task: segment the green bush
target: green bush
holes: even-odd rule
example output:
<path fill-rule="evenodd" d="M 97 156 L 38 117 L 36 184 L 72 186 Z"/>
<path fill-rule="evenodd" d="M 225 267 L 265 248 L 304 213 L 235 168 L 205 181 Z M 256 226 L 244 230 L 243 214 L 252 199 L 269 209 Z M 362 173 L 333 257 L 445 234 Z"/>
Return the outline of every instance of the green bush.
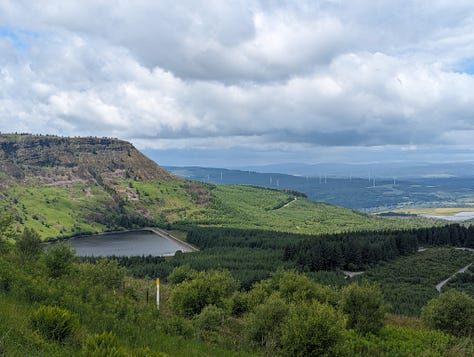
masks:
<path fill-rule="evenodd" d="M 229 297 L 237 288 L 238 284 L 228 271 L 210 271 L 208 272 L 200 272 L 194 275 L 193 280 L 186 280 L 175 286 L 170 295 L 170 304 L 173 310 L 181 316 L 192 317 L 200 313 L 205 306 L 210 305 L 215 305 L 223 308 L 225 299 Z"/>
<path fill-rule="evenodd" d="M 422 309 L 421 316 L 428 326 L 458 336 L 474 336 L 474 299 L 469 296 L 465 293 L 453 289 L 440 294 L 439 296 L 429 301 Z"/>
<path fill-rule="evenodd" d="M 125 276 L 125 268 L 119 267 L 117 260 L 111 260 L 102 258 L 93 263 L 85 263 L 81 265 L 82 272 L 86 279 L 90 284 L 94 285 L 100 285 L 112 289 L 117 289 L 121 287 Z"/>
<path fill-rule="evenodd" d="M 215 342 L 218 340 L 219 334 L 223 327 L 226 319 L 226 314 L 224 309 L 217 307 L 213 305 L 207 305 L 201 312 L 201 313 L 194 318 L 194 324 L 197 337 L 204 341 Z"/>
<path fill-rule="evenodd" d="M 329 303 L 336 306 L 338 300 L 337 293 L 335 290 L 328 286 L 324 286 L 313 281 L 305 275 L 292 271 L 281 272 L 281 271 L 274 274 L 271 280 L 274 286 L 274 288 L 278 290 L 283 298 L 288 302 L 308 302 L 315 299 L 323 303 Z"/>
<path fill-rule="evenodd" d="M 120 348 L 117 337 L 113 333 L 109 332 L 104 332 L 100 334 L 94 334 L 88 337 L 83 345 L 82 354 L 88 357 L 127 357 L 128 355 L 123 348 Z"/>
<path fill-rule="evenodd" d="M 279 346 L 281 333 L 281 326 L 288 314 L 288 304 L 276 294 L 269 297 L 264 303 L 257 306 L 252 313 L 245 316 L 246 334 L 246 339 L 252 344 L 258 346 L 265 347 L 270 350 L 273 350 Z"/>
<path fill-rule="evenodd" d="M 234 294 L 229 298 L 227 303 L 230 314 L 235 317 L 240 317 L 246 312 L 249 310 L 249 305 L 248 298 L 247 294 L 239 292 L 234 292 Z"/>
<path fill-rule="evenodd" d="M 54 306 L 43 306 L 45 305 L 39 307 L 36 311 L 34 311 L 31 317 L 31 325 L 39 334 L 48 339 L 58 341 L 62 341 L 71 335 L 76 329 L 78 325 L 78 317 L 67 310 Z"/>
<path fill-rule="evenodd" d="M 193 328 L 192 323 L 188 320 L 182 317 L 178 316 L 169 316 L 171 317 L 164 318 L 159 320 L 159 326 L 163 333 L 174 336 L 178 336 L 191 337 L 194 331 Z"/>
<path fill-rule="evenodd" d="M 32 259 L 38 256 L 42 249 L 40 235 L 35 231 L 31 229 L 25 228 L 22 234 L 18 236 L 16 242 L 16 246 L 21 258 L 25 261 Z"/>
<path fill-rule="evenodd" d="M 347 327 L 362 333 L 372 333 L 377 334 L 383 326 L 384 319 L 386 312 L 388 312 L 389 306 L 385 304 L 382 292 L 378 285 L 365 282 L 360 285 L 355 283 L 343 288 L 342 293 L 342 299 L 341 303 L 343 312 L 348 316 Z"/>
<path fill-rule="evenodd" d="M 178 284 L 183 282 L 184 281 L 192 279 L 197 273 L 197 271 L 191 268 L 189 265 L 185 264 L 186 265 L 181 265 L 173 269 L 170 273 L 167 278 L 167 281 L 172 284 Z"/>
<path fill-rule="evenodd" d="M 54 244 L 49 248 L 45 257 L 45 262 L 48 269 L 50 277 L 57 278 L 70 272 L 73 263 L 75 258 L 75 253 L 68 244 L 64 243 L 58 243 Z"/>
<path fill-rule="evenodd" d="M 281 347 L 284 355 L 297 357 L 312 356 L 333 356 L 337 355 L 338 346 L 343 340 L 345 329 L 345 321 L 343 315 L 338 312 L 332 307 L 328 305 L 314 301 L 310 303 L 294 304 L 290 307 L 288 317 L 282 326 Z"/>

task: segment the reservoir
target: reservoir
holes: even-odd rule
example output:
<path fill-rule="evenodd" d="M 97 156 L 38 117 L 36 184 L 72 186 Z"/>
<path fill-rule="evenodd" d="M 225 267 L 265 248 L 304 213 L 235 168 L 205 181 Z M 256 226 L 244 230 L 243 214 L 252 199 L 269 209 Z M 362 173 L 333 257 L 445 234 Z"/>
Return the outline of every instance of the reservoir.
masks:
<path fill-rule="evenodd" d="M 140 230 L 138 231 L 116 232 L 86 236 L 79 236 L 66 240 L 76 252 L 77 256 L 145 256 L 149 255 L 156 256 L 169 256 L 174 255 L 176 251 L 190 252 L 194 250 L 183 242 L 174 239 L 163 232 L 163 234 L 158 234 L 150 230 Z"/>
<path fill-rule="evenodd" d="M 453 215 L 449 215 L 444 216 L 440 215 L 421 215 L 428 218 L 444 219 L 442 220 L 444 220 L 456 222 L 460 222 L 469 220 L 474 219 L 474 212 L 470 211 L 466 212 L 460 212 Z"/>

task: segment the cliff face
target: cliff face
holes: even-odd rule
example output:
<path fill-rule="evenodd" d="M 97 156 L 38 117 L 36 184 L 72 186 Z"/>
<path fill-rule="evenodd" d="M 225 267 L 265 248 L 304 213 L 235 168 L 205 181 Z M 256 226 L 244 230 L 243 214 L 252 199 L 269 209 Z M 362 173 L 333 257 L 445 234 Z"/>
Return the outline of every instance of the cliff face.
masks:
<path fill-rule="evenodd" d="M 52 136 L 18 135 L 0 134 L 0 171 L 9 177 L 20 180 L 30 177 L 38 178 L 42 181 L 49 183 L 79 180 L 86 181 L 97 180 L 99 176 L 104 180 L 108 181 L 114 178 L 131 178 L 138 181 L 147 182 L 157 180 L 177 180 L 177 178 L 160 167 L 154 162 L 146 157 L 129 143 L 118 139 L 85 137 L 81 138 L 69 138 Z"/>

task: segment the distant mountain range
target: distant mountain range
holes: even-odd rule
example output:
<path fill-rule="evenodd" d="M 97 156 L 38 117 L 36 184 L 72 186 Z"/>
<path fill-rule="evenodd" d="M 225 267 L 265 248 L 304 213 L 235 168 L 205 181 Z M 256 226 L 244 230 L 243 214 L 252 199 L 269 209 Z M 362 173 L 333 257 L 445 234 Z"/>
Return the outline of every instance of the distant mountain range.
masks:
<path fill-rule="evenodd" d="M 366 178 L 370 177 L 383 178 L 422 178 L 445 177 L 474 177 L 474 161 L 468 162 L 447 163 L 411 162 L 396 162 L 355 164 L 345 163 L 330 163 L 310 164 L 292 163 L 242 167 L 237 169 L 245 171 L 252 171 L 264 173 L 278 173 L 307 176 L 315 176 L 324 175 L 332 177 L 353 177 Z"/>

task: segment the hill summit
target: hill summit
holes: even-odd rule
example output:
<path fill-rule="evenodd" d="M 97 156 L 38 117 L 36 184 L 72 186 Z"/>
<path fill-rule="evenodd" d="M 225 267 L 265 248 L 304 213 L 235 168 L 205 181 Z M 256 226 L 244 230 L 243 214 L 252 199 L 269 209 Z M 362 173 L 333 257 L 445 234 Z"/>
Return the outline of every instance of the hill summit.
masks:
<path fill-rule="evenodd" d="M 130 143 L 122 140 L 109 138 L 83 137 L 69 138 L 65 137 L 22 134 L 0 134 L 0 171 L 9 177 L 20 180 L 30 177 L 35 177 L 46 183 L 57 185 L 77 182 L 77 180 L 89 182 L 100 179 L 108 181 L 120 177 L 133 179 L 146 182 L 164 179 L 177 179 L 176 177 L 160 167 L 154 162 L 146 157 Z"/>

